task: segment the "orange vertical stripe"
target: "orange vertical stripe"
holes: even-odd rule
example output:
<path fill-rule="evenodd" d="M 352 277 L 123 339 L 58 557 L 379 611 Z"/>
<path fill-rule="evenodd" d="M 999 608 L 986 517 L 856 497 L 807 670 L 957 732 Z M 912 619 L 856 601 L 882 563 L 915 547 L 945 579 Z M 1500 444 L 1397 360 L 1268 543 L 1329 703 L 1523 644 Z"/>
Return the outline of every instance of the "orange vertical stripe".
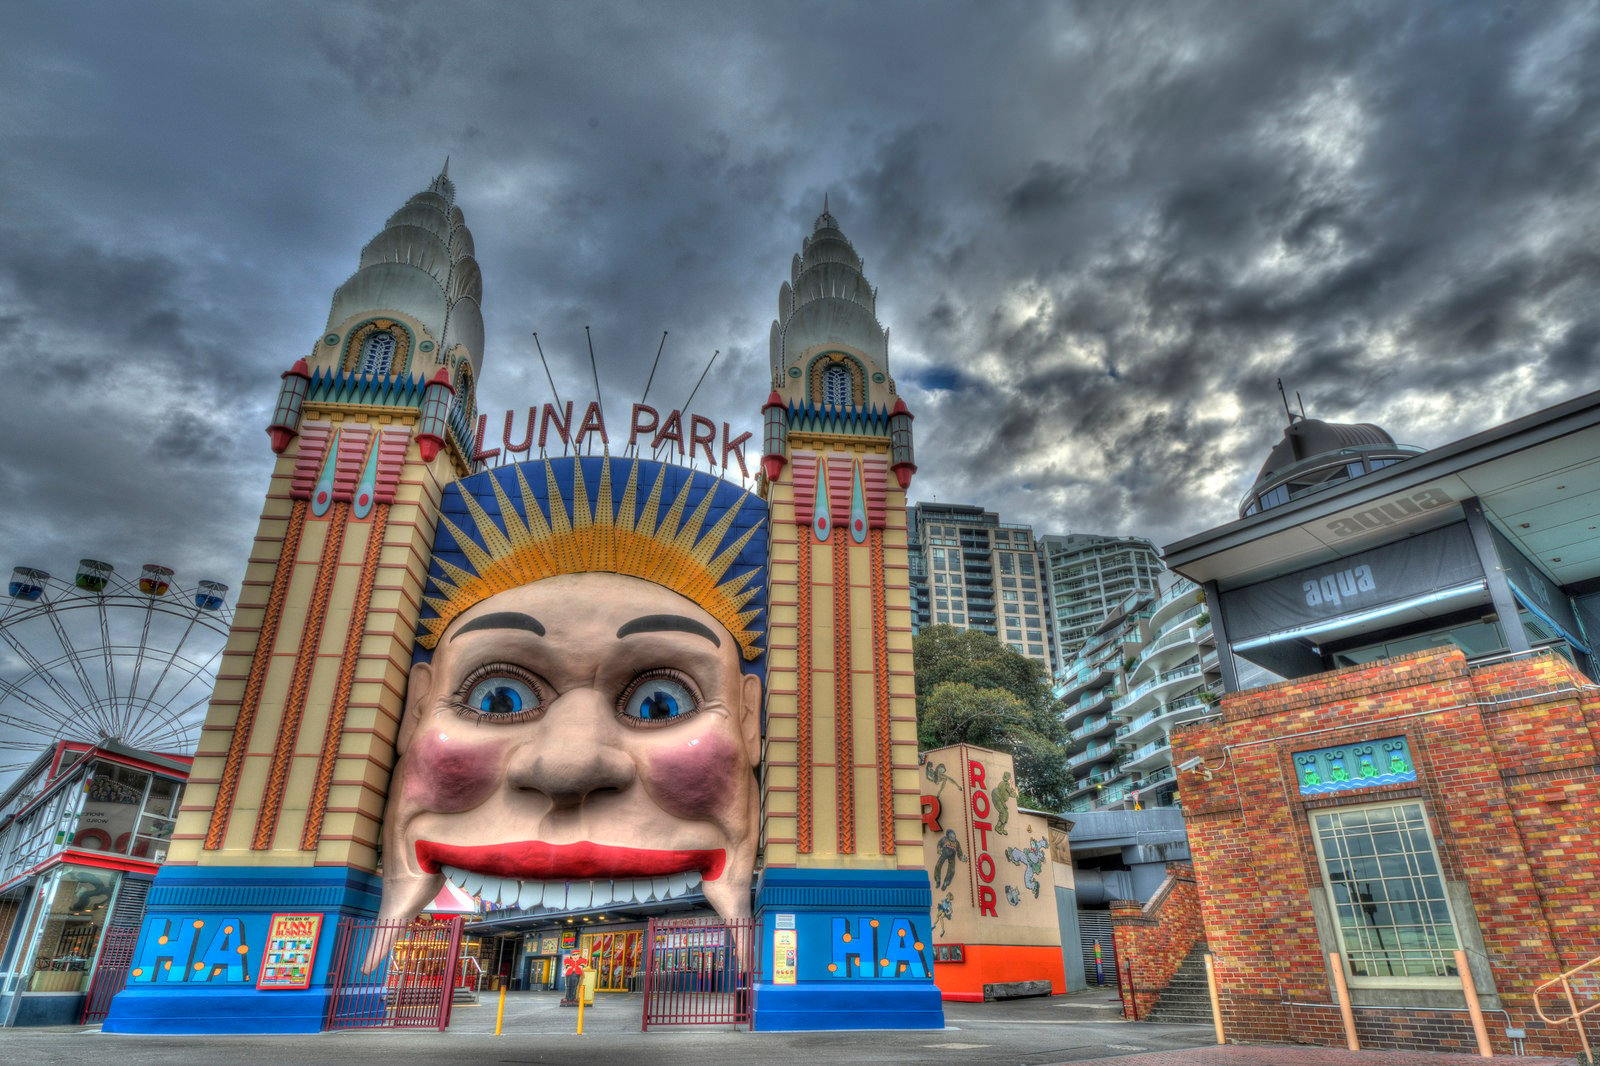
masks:
<path fill-rule="evenodd" d="M 224 840 L 238 783 L 264 685 L 265 677 L 281 620 L 288 587 L 293 571 L 308 504 L 303 498 L 293 502 L 281 547 L 279 561 L 263 617 L 223 770 L 204 846 L 204 850 L 219 850 Z"/>
<path fill-rule="evenodd" d="M 383 545 L 389 505 L 379 503 L 375 508 L 367 547 L 354 603 L 329 720 L 319 761 L 317 775 L 300 849 L 310 851 L 317 847 L 342 738 L 342 733 L 377 569 Z"/>
<path fill-rule="evenodd" d="M 835 698 L 835 742 L 836 794 L 838 813 L 838 850 L 840 854 L 855 854 L 854 772 L 849 570 L 849 537 L 837 529 L 832 537 L 835 653 L 834 660 Z"/>
<path fill-rule="evenodd" d="M 883 532 L 882 528 L 871 528 L 870 533 L 870 554 L 873 643 L 876 756 L 878 779 L 878 810 L 880 854 L 892 856 L 895 852 L 893 776 L 890 720 L 890 702 L 885 589 Z"/>
<path fill-rule="evenodd" d="M 351 507 L 348 502 L 335 502 L 332 506 L 328 531 L 319 564 L 297 656 L 251 846 L 254 851 L 271 848 L 312 675 Z"/>
<path fill-rule="evenodd" d="M 798 528 L 797 647 L 797 853 L 810 854 L 813 850 L 813 747 L 811 582 L 812 578 L 812 532 L 809 524 Z"/>

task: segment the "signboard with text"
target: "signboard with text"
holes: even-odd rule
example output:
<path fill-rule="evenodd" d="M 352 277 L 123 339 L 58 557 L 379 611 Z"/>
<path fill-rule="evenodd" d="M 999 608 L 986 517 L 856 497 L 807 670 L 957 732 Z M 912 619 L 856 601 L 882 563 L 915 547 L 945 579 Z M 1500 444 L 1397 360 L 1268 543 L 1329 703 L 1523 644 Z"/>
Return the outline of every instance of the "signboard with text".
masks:
<path fill-rule="evenodd" d="M 322 918 L 321 913 L 305 914 L 274 914 L 271 919 L 256 988 L 260 990 L 304 989 L 310 986 Z"/>

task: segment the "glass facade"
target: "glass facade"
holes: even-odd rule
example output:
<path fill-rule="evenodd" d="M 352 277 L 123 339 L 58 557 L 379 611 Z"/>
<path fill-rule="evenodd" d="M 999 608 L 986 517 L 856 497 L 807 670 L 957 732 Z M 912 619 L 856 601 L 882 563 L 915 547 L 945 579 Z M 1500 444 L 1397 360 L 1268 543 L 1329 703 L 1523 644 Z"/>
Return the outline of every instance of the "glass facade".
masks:
<path fill-rule="evenodd" d="M 11 969 L 18 974 L 18 988 L 30 992 L 77 993 L 86 991 L 107 918 L 123 875 L 118 871 L 66 865 L 53 869 L 41 879 Z"/>

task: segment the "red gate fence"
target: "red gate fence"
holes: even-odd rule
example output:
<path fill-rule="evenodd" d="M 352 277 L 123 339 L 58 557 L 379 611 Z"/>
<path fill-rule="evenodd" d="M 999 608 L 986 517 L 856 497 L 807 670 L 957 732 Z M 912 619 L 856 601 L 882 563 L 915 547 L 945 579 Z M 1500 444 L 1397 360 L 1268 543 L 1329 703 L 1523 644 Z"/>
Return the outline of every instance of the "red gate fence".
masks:
<path fill-rule="evenodd" d="M 348 917 L 340 920 L 329 977 L 330 997 L 325 1029 L 376 1028 L 436 1028 L 443 1031 L 449 1024 L 460 961 L 463 918 L 456 917 L 444 922 L 356 920 Z"/>
<path fill-rule="evenodd" d="M 113 997 L 124 989 L 138 940 L 139 929 L 138 925 L 113 925 L 108 928 L 103 939 L 99 956 L 86 999 L 80 1024 L 90 1024 L 104 1021 L 108 1014 Z"/>
<path fill-rule="evenodd" d="M 646 966 L 644 983 L 642 1029 L 654 1026 L 721 1024 L 749 1024 L 752 1005 L 752 991 L 758 969 L 759 924 L 752 919 L 730 922 L 714 918 L 654 918 L 649 921 L 644 943 Z"/>

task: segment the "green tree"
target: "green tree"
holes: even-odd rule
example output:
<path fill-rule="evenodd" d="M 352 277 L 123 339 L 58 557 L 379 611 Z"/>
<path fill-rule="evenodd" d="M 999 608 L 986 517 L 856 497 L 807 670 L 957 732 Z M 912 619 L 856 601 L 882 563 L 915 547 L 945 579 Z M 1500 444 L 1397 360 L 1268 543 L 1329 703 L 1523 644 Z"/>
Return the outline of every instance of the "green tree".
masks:
<path fill-rule="evenodd" d="M 1021 805 L 1054 812 L 1063 808 L 1073 780 L 1065 765 L 1064 733 L 1057 701 L 1053 699 L 1044 665 L 1015 651 L 990 634 L 942 625 L 925 628 L 913 639 L 920 743 L 925 750 L 963 742 L 1010 753 L 1014 758 Z"/>

